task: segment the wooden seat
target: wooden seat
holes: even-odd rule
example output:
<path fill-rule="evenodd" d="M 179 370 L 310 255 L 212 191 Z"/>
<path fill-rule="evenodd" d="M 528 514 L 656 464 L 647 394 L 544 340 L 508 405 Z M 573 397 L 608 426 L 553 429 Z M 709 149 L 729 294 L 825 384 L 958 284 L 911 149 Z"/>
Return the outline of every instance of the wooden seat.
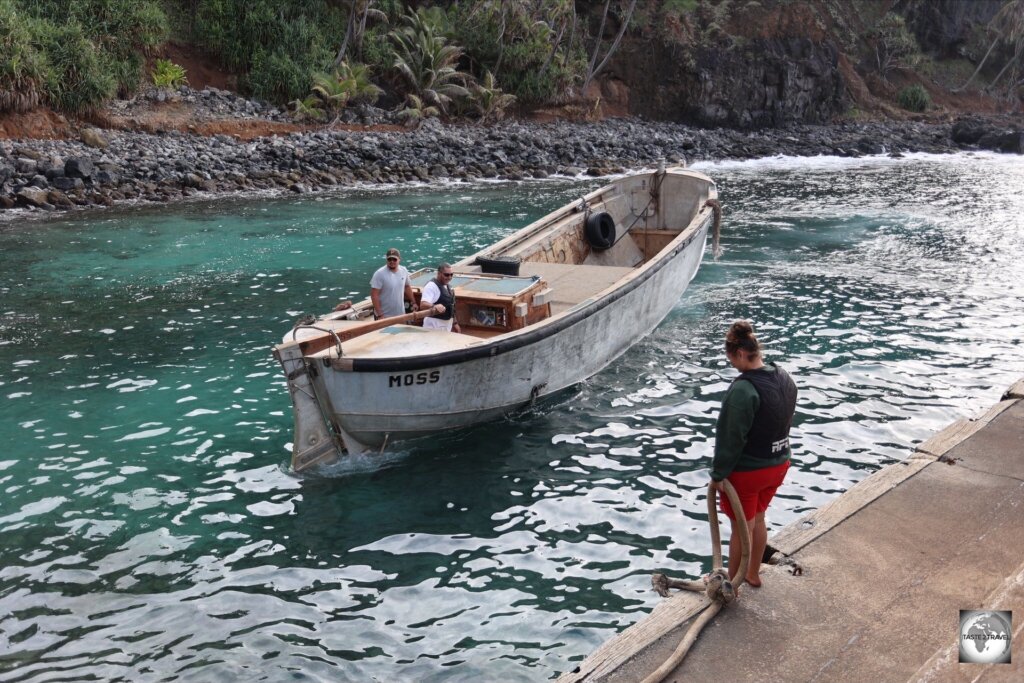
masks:
<path fill-rule="evenodd" d="M 519 274 L 526 276 L 537 275 L 547 282 L 552 291 L 551 300 L 551 314 L 556 315 L 575 306 L 600 292 L 634 270 L 633 268 L 604 266 L 556 264 L 538 262 L 522 262 Z"/>

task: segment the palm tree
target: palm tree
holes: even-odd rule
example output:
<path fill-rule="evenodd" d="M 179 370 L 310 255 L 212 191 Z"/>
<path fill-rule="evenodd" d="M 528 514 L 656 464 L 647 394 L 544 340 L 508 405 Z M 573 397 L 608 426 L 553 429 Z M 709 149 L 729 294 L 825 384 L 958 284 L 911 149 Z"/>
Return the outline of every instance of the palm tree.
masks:
<path fill-rule="evenodd" d="M 332 123 L 336 122 L 342 111 L 349 103 L 365 102 L 371 104 L 375 102 L 383 91 L 369 80 L 370 70 L 366 65 L 358 64 L 351 65 L 343 61 L 332 74 L 314 73 L 311 97 L 302 103 L 303 109 L 296 105 L 296 113 L 315 118 L 320 118 L 316 112 L 328 113 L 334 116 Z M 320 101 L 311 103 L 309 99 Z M 314 107 L 318 103 L 322 107 Z"/>
<path fill-rule="evenodd" d="M 437 107 L 425 105 L 422 99 L 413 94 L 408 94 L 406 101 L 406 107 L 398 112 L 397 116 L 404 120 L 406 127 L 418 127 L 423 119 L 438 116 L 440 112 Z"/>
<path fill-rule="evenodd" d="M 395 52 L 394 67 L 405 82 L 410 93 L 429 106 L 434 106 L 442 113 L 446 112 L 446 106 L 455 97 L 464 97 L 469 94 L 465 86 L 466 75 L 455 67 L 462 54 L 461 47 L 449 44 L 446 38 L 438 34 L 424 11 L 420 9 L 403 16 L 403 26 L 389 33 L 394 44 Z"/>
<path fill-rule="evenodd" d="M 339 72 L 335 70 L 333 74 L 319 73 L 313 74 L 313 83 L 312 94 L 320 99 L 326 112 L 334 115 L 336 119 L 351 97 L 350 86 L 344 82 Z"/>
<path fill-rule="evenodd" d="M 370 80 L 371 68 L 364 64 L 349 64 L 343 60 L 336 72 L 336 76 L 344 87 L 348 88 L 350 92 L 350 101 L 354 103 L 361 103 L 374 104 L 384 91 Z"/>
<path fill-rule="evenodd" d="M 474 84 L 470 87 L 472 103 L 481 117 L 481 121 L 485 123 L 491 120 L 499 120 L 504 117 L 505 110 L 517 100 L 515 96 L 503 92 L 497 85 L 492 71 L 487 71 L 484 78 L 483 82 Z"/>

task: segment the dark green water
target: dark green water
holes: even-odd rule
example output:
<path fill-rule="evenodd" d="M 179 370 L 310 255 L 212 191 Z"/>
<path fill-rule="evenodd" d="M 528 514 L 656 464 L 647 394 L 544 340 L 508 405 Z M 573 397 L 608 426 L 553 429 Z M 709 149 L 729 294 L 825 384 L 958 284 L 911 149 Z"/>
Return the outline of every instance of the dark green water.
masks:
<path fill-rule="evenodd" d="M 562 671 L 657 603 L 647 577 L 652 570 L 697 575 L 710 556 L 703 492 L 717 404 L 733 374 L 720 354 L 723 331 L 734 317 L 752 318 L 772 357 L 791 369 L 800 387 L 794 468 L 768 516 L 776 528 L 819 506 L 956 418 L 987 408 L 1024 370 L 1020 339 L 1024 285 L 1024 166 L 1019 157 L 957 156 L 901 159 L 770 161 L 702 167 L 719 181 L 725 212 L 723 260 L 706 264 L 663 325 L 600 375 L 520 415 L 302 480 L 286 473 L 291 424 L 289 399 L 269 350 L 302 311 L 326 311 L 337 299 L 362 294 L 386 247 L 398 245 L 411 268 L 461 257 L 596 186 L 565 181 L 357 193 L 333 197 L 191 204 L 0 224 L 0 681 L 544 680 Z"/>

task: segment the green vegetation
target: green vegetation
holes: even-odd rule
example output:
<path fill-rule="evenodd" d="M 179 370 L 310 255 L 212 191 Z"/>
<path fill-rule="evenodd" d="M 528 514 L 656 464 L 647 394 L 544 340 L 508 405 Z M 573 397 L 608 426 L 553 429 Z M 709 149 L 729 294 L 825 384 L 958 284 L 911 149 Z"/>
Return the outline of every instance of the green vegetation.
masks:
<path fill-rule="evenodd" d="M 895 69 L 922 68 L 938 82 L 978 83 L 1009 98 L 1019 97 L 1024 69 L 1024 0 L 1005 0 L 989 26 L 976 26 L 960 63 L 925 58 L 895 4 L 829 0 L 820 4 L 783 0 L 669 0 L 646 4 L 634 0 L 253 0 L 0 0 L 0 112 L 22 112 L 42 104 L 69 113 L 87 113 L 114 96 L 129 96 L 148 83 L 170 89 L 188 82 L 183 68 L 162 58 L 168 41 L 196 48 L 236 75 L 243 95 L 278 103 L 291 102 L 296 117 L 314 120 L 336 118 L 346 106 L 381 99 L 413 123 L 434 116 L 467 116 L 494 122 L 512 105 L 578 104 L 589 83 L 613 66 L 622 45 L 635 52 L 638 37 L 672 42 L 674 68 L 692 71 L 702 49 L 737 49 L 753 38 L 741 28 L 745 19 L 779 11 L 781 22 L 789 5 L 803 9 L 788 20 L 817 22 L 862 71 L 874 69 L 886 80 Z M 920 107 L 916 91 L 906 102 Z"/>
<path fill-rule="evenodd" d="M 197 44 L 205 46 L 230 70 L 244 74 L 239 84 L 247 93 L 259 99 L 282 102 L 303 96 L 309 92 L 313 74 L 329 68 L 346 30 L 347 15 L 340 3 L 323 0 L 291 0 L 284 2 L 273 0 L 191 0 L 194 8 L 188 38 Z"/>
<path fill-rule="evenodd" d="M 904 18 L 897 14 L 890 12 L 884 15 L 875 26 L 871 33 L 876 65 L 879 73 L 885 79 L 891 71 L 898 68 L 911 68 L 920 60 L 921 54 L 919 45 L 913 35 L 908 31 Z"/>
<path fill-rule="evenodd" d="M 402 110 L 398 112 L 398 116 L 408 127 L 417 127 L 424 119 L 438 116 L 440 112 L 437 107 L 426 105 L 420 97 L 414 94 L 408 94 L 406 101 L 406 105 Z"/>
<path fill-rule="evenodd" d="M 488 72 L 523 104 L 542 104 L 563 99 L 568 91 L 581 83 L 587 67 L 583 41 L 585 30 L 582 18 L 577 16 L 572 0 L 522 0 L 518 2 L 503 2 L 499 0 L 483 0 L 479 2 L 453 3 L 447 13 L 453 39 L 464 48 L 472 71 L 479 77 Z"/>
<path fill-rule="evenodd" d="M 165 59 L 157 59 L 154 68 L 152 75 L 153 84 L 160 88 L 166 88 L 171 89 L 176 88 L 187 83 L 188 81 L 185 69 L 179 65 Z"/>
<path fill-rule="evenodd" d="M 318 73 L 313 76 L 313 86 L 311 94 L 305 99 L 292 102 L 293 111 L 298 119 L 325 120 L 329 115 L 336 121 L 343 109 L 351 103 L 374 103 L 382 93 L 381 89 L 370 81 L 368 67 L 364 65 L 350 65 L 343 61 L 332 74 Z"/>
<path fill-rule="evenodd" d="M 45 54 L 41 53 L 34 44 L 32 31 L 24 13 L 10 0 L 0 0 L 0 52 L 4 58 L 0 62 L 0 111 L 24 112 L 37 106 L 45 98 L 45 84 L 48 66 Z"/>
<path fill-rule="evenodd" d="M 469 96 L 465 84 L 469 76 L 456 68 L 462 53 L 461 48 L 450 43 L 446 37 L 440 34 L 440 27 L 429 13 L 421 9 L 404 15 L 401 26 L 390 34 L 394 44 L 394 68 L 402 78 L 404 91 L 408 95 L 414 95 L 421 101 L 443 113 L 454 98 Z"/>
<path fill-rule="evenodd" d="M 682 15 L 690 13 L 694 11 L 698 5 L 698 0 L 667 0 L 663 3 L 665 11 L 678 15 Z"/>
<path fill-rule="evenodd" d="M 470 94 L 471 102 L 482 122 L 486 122 L 503 119 L 506 109 L 517 100 L 514 95 L 504 93 L 501 88 L 497 87 L 493 74 L 488 70 L 481 83 L 474 83 L 470 88 Z"/>
<path fill-rule="evenodd" d="M 0 0 L 0 111 L 23 111 L 44 102 L 58 109 L 73 113 L 88 111 L 113 95 L 133 92 L 141 80 L 145 57 L 168 38 L 167 17 L 156 0 L 78 0 L 71 2 L 60 0 Z"/>
<path fill-rule="evenodd" d="M 913 112 L 924 112 L 931 104 L 931 99 L 927 90 L 919 84 L 915 84 L 901 90 L 898 94 L 897 101 L 902 108 Z"/>

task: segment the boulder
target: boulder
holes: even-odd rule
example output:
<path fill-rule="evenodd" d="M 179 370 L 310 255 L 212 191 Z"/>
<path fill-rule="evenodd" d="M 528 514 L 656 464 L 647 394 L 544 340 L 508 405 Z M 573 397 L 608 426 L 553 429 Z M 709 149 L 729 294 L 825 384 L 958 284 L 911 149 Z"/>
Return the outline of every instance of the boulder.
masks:
<path fill-rule="evenodd" d="M 80 189 L 84 187 L 84 181 L 80 178 L 72 178 L 64 176 L 56 177 L 50 181 L 53 188 L 65 192 L 71 191 L 76 189 Z"/>
<path fill-rule="evenodd" d="M 71 157 L 65 162 L 64 171 L 66 176 L 72 178 L 78 178 L 87 179 L 91 177 L 95 171 L 95 167 L 92 161 L 88 159 L 80 157 Z"/>
<path fill-rule="evenodd" d="M 116 185 L 119 181 L 119 177 L 116 172 L 108 170 L 101 170 L 96 172 L 93 178 L 94 182 L 101 185 Z"/>
<path fill-rule="evenodd" d="M 20 174 L 34 174 L 38 169 L 38 162 L 34 159 L 21 157 L 16 160 L 15 165 L 16 171 Z"/>
<path fill-rule="evenodd" d="M 48 204 L 48 194 L 47 190 L 29 186 L 19 190 L 16 194 L 16 200 L 19 205 L 35 207 L 43 207 Z"/>
<path fill-rule="evenodd" d="M 979 139 L 977 143 L 980 148 L 1009 153 L 1015 153 L 1020 154 L 1024 149 L 1024 131 L 1018 130 L 1003 130 L 1001 131 L 992 131 L 985 134 Z"/>
<path fill-rule="evenodd" d="M 978 120 L 966 118 L 957 120 L 954 124 L 951 131 L 951 139 L 955 142 L 961 144 L 977 144 L 982 137 L 991 131 L 991 127 L 983 122 Z"/>
<path fill-rule="evenodd" d="M 88 146 L 99 149 L 104 149 L 108 147 L 109 143 L 105 136 L 96 128 L 84 128 L 80 133 L 80 139 Z"/>
<path fill-rule="evenodd" d="M 65 193 L 55 189 L 51 189 L 47 194 L 48 201 L 55 206 L 63 208 L 69 208 L 73 206 L 73 202 L 69 199 Z"/>

